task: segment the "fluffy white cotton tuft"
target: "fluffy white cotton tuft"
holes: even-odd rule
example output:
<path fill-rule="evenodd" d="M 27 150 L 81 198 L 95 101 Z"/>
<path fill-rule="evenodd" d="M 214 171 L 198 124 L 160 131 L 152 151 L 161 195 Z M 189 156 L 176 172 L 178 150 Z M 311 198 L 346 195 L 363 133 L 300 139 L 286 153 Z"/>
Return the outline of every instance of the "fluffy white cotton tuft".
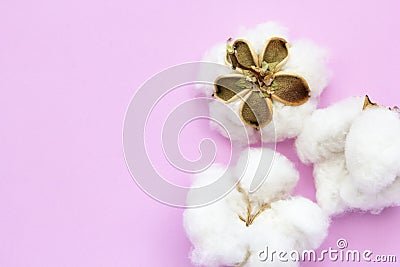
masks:
<path fill-rule="evenodd" d="M 216 176 L 226 179 L 237 180 L 237 173 L 244 173 L 242 179 L 236 188 L 220 200 L 209 205 L 198 208 L 184 210 L 184 227 L 193 245 L 193 249 L 190 256 L 194 264 L 204 266 L 233 266 L 241 264 L 248 267 L 265 266 L 298 266 L 298 262 L 282 262 L 275 260 L 271 262 L 271 258 L 263 260 L 258 255 L 268 247 L 269 252 L 282 250 L 289 252 L 293 250 L 314 249 L 318 247 L 326 236 L 329 223 L 328 218 L 316 204 L 302 197 L 292 197 L 288 196 L 298 180 L 298 174 L 293 165 L 287 158 L 269 149 L 249 149 L 244 151 L 239 160 L 237 166 L 227 170 L 216 164 L 203 173 L 195 176 L 193 188 L 209 184 L 215 181 Z M 251 182 L 257 172 L 260 160 L 266 161 L 266 165 L 261 165 L 261 170 L 266 172 L 270 169 L 268 176 L 258 191 L 252 194 L 249 191 Z M 255 216 L 250 223 L 246 224 L 252 216 Z M 268 163 L 273 158 L 271 169 Z M 240 170 L 245 167 L 245 171 Z M 199 181 L 204 179 L 204 183 Z"/>
<path fill-rule="evenodd" d="M 332 157 L 338 153 L 342 153 L 344 149 L 344 144 L 347 133 L 355 116 L 361 112 L 363 105 L 363 97 L 351 97 L 335 104 L 327 108 L 317 110 L 305 121 L 303 130 L 296 140 L 296 146 L 298 154 L 301 160 L 306 163 L 316 163 Z"/>
<path fill-rule="evenodd" d="M 269 202 L 281 199 L 287 198 L 291 193 L 298 181 L 299 177 L 298 171 L 295 169 L 294 164 L 281 154 L 273 150 L 264 148 L 265 149 L 251 148 L 242 153 L 239 159 L 236 167 L 233 173 L 236 179 L 240 179 L 241 186 L 247 191 L 258 190 L 251 194 L 252 198 L 260 202 Z"/>
<path fill-rule="evenodd" d="M 252 45 L 258 55 L 264 46 L 266 41 L 272 37 L 280 37 L 288 39 L 288 29 L 285 27 L 275 22 L 268 22 L 260 24 L 253 28 L 247 28 L 243 27 L 239 29 L 239 33 L 237 35 L 234 39 L 245 39 L 249 41 Z"/>
<path fill-rule="evenodd" d="M 289 52 L 290 54 L 288 60 L 281 70 L 284 72 L 298 74 L 305 78 L 309 85 L 311 92 L 311 98 L 305 104 L 298 106 L 286 106 L 276 101 L 273 104 L 273 122 L 263 129 L 261 133 L 255 130 L 249 126 L 245 126 L 240 120 L 232 120 L 232 115 L 221 110 L 220 106 L 213 104 L 215 100 L 211 101 L 209 106 L 210 116 L 220 122 L 229 132 L 227 135 L 224 128 L 212 121 L 212 128 L 220 132 L 223 136 L 231 138 L 232 141 L 247 144 L 248 140 L 251 145 L 261 139 L 264 143 L 279 141 L 297 136 L 303 127 L 304 120 L 316 109 L 319 96 L 327 85 L 330 74 L 327 65 L 327 51 L 308 40 L 297 40 L 292 42 L 289 38 L 287 29 L 274 22 L 270 22 L 259 25 L 252 29 L 240 29 L 238 36 L 226 36 L 226 40 L 230 37 L 247 39 L 254 48 L 256 53 L 260 53 L 268 39 L 272 37 L 284 37 L 290 44 Z M 226 41 L 225 39 L 205 53 L 202 61 L 212 62 L 225 65 Z M 212 85 L 201 85 L 197 87 L 202 94 L 211 97 L 214 89 Z M 244 136 L 242 128 L 247 128 L 248 137 Z M 232 105 L 233 109 L 237 114 L 239 105 Z M 224 73 L 216 73 L 215 78 L 219 75 Z"/>
<path fill-rule="evenodd" d="M 278 102 L 274 102 L 273 105 L 274 111 L 273 115 L 273 119 L 271 123 L 262 129 L 262 140 L 264 143 L 277 142 L 281 141 L 287 138 L 291 138 L 295 137 L 300 134 L 302 128 L 304 123 L 304 119 L 310 116 L 316 108 L 317 104 L 317 100 L 314 98 L 310 98 L 307 102 L 302 105 L 298 106 L 288 106 Z"/>
<path fill-rule="evenodd" d="M 400 194 L 396 194 L 400 186 L 400 120 L 399 113 L 383 107 L 369 107 L 363 110 L 363 98 L 358 97 L 348 99 L 322 110 L 318 110 L 308 119 L 302 132 L 295 143 L 299 156 L 303 162 L 314 164 L 314 174 L 317 191 L 317 201 L 328 214 L 337 214 L 349 210 L 357 209 L 374 213 L 379 213 L 383 208 L 400 205 Z"/>
<path fill-rule="evenodd" d="M 399 114 L 384 108 L 369 108 L 360 114 L 353 122 L 346 140 L 345 152 L 347 168 L 352 175 L 354 182 L 366 192 L 371 193 L 378 193 L 393 183 L 396 177 L 400 175 L 400 123 Z"/>
<path fill-rule="evenodd" d="M 323 161 L 319 163 L 315 163 L 313 172 L 315 181 L 316 191 L 316 198 L 318 203 L 324 211 L 328 214 L 334 214 L 343 212 L 346 210 L 347 206 L 342 197 L 341 190 L 341 186 L 344 180 L 348 180 L 348 172 L 345 165 L 344 155 L 339 153 L 331 158 L 333 159 Z"/>
<path fill-rule="evenodd" d="M 194 264 L 209 266 L 219 266 L 223 264 L 232 265 L 243 260 L 243 252 L 246 248 L 242 241 L 241 221 L 237 220 L 237 214 L 232 210 L 226 208 L 230 202 L 238 202 L 241 196 L 235 192 L 231 192 L 228 197 L 225 197 L 218 201 L 210 205 L 205 206 L 201 208 L 191 208 L 184 211 L 184 226 L 190 240 L 195 245 L 191 254 L 191 258 Z M 232 177 L 222 165 L 214 164 L 202 174 L 198 174 L 194 176 L 192 188 L 208 185 L 221 177 L 232 179 Z M 188 198 L 188 204 L 192 204 L 192 201 L 196 201 L 190 191 Z M 226 221 L 233 222 L 226 226 Z"/>
<path fill-rule="evenodd" d="M 311 248 L 315 249 L 320 245 L 327 235 L 327 229 L 329 225 L 329 219 L 324 214 L 320 207 L 313 202 L 303 197 L 295 197 L 290 199 L 274 202 L 272 205 L 272 209 L 277 210 L 277 220 L 279 220 L 281 225 L 285 225 L 285 228 L 290 231 L 287 234 L 296 240 L 295 248 L 298 250 L 302 250 Z M 320 218 L 315 221 L 309 218 Z"/>
<path fill-rule="evenodd" d="M 237 140 L 241 140 L 243 144 L 249 143 L 250 144 L 256 143 L 259 139 L 260 133 L 251 127 L 244 127 L 238 113 L 239 107 L 241 103 L 238 101 L 232 103 L 226 104 L 216 101 L 211 101 L 209 107 L 210 117 L 217 121 L 210 120 L 210 124 L 211 128 L 216 130 L 220 132 L 223 136 L 228 138 L 233 141 Z"/>

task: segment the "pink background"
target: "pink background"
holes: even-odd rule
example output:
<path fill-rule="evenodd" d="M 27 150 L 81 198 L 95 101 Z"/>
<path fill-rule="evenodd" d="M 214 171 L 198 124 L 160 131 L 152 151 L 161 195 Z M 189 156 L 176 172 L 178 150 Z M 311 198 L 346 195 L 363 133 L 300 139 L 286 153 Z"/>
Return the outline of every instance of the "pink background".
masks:
<path fill-rule="evenodd" d="M 137 187 L 126 168 L 122 151 L 122 126 L 125 111 L 134 92 L 151 75 L 171 65 L 200 59 L 204 51 L 215 43 L 234 34 L 240 25 L 250 27 L 268 20 L 276 20 L 290 28 L 292 38 L 309 37 L 332 51 L 330 65 L 334 73 L 333 79 L 321 98 L 321 106 L 326 106 L 348 96 L 368 93 L 374 101 L 391 106 L 400 104 L 400 92 L 398 83 L 400 67 L 400 2 L 396 1 L 317 1 L 254 1 L 251 5 L 244 1 L 170 1 L 74 0 L 42 0 L 34 1 L 0 0 L 0 267 L 42 266 L 191 266 L 188 256 L 190 245 L 182 226 L 182 210 L 165 206 L 151 199 Z M 321 248 L 335 247 L 337 238 L 347 238 L 350 249 L 370 249 L 376 253 L 400 255 L 400 211 L 398 207 L 385 210 L 379 217 L 366 214 L 351 214 L 333 220 L 329 237 Z M 229 143 L 208 129 L 204 122 L 191 125 L 182 136 L 181 141 L 188 157 L 195 157 L 197 152 L 196 140 L 211 135 L 220 146 L 219 161 L 223 161 Z M 301 181 L 295 191 L 314 200 L 314 188 L 310 168 L 300 164 L 292 149 L 293 141 L 286 141 L 277 148 L 295 162 L 301 172 Z M 327 263 L 307 263 L 302 266 L 345 266 L 366 264 Z M 160 157 L 155 159 L 162 171 L 165 165 Z M 187 175 L 181 175 L 181 180 L 187 181 Z"/>

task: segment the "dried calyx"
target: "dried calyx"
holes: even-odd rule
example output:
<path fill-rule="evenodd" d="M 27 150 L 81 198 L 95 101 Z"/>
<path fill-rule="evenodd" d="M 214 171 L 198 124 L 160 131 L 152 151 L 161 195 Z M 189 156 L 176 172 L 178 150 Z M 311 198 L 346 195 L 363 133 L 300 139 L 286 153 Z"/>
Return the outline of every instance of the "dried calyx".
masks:
<path fill-rule="evenodd" d="M 251 226 L 256 218 L 260 215 L 266 210 L 272 207 L 269 203 L 265 203 L 260 206 L 261 205 L 253 205 L 249 195 L 241 186 L 239 182 L 236 188 L 237 190 L 240 194 L 241 194 L 246 205 L 246 209 L 244 213 L 246 215 L 240 214 L 238 214 L 239 219 L 245 223 L 246 227 L 247 227 Z M 246 265 L 251 255 L 251 253 L 248 249 L 247 251 L 243 261 L 234 265 L 234 267 L 241 267 Z"/>
<path fill-rule="evenodd" d="M 387 108 L 388 109 L 392 111 L 399 112 L 400 112 L 400 111 L 399 107 L 396 106 L 392 107 L 388 107 L 374 103 L 371 101 L 368 95 L 366 95 L 364 100 L 363 109 L 364 110 L 368 108 L 375 107 Z"/>
<path fill-rule="evenodd" d="M 364 100 L 363 109 L 364 111 L 367 108 L 374 107 L 378 107 L 380 106 L 376 103 L 373 103 L 370 99 L 368 95 L 366 95 Z"/>
<path fill-rule="evenodd" d="M 246 204 L 246 214 L 245 216 L 239 215 L 241 214 L 238 215 L 239 219 L 245 223 L 247 228 L 248 227 L 249 227 L 260 214 L 266 210 L 271 207 L 270 204 L 266 203 L 262 204 L 258 209 L 254 210 L 254 209 L 249 196 L 243 188 L 239 185 L 237 185 L 237 189 L 239 193 L 241 193 Z"/>
<path fill-rule="evenodd" d="M 306 80 L 297 74 L 285 73 L 281 71 L 289 56 L 289 46 L 285 39 L 274 37 L 267 41 L 260 55 L 256 55 L 251 45 L 245 39 L 238 39 L 232 43 L 227 43 L 226 56 L 226 63 L 239 72 L 236 74 L 222 75 L 215 80 L 215 89 L 214 96 L 223 102 L 228 103 L 241 99 L 244 100 L 240 107 L 240 116 L 243 122 L 257 129 L 264 127 L 272 120 L 272 101 L 278 101 L 286 105 L 295 106 L 301 105 L 309 99 L 310 90 Z"/>

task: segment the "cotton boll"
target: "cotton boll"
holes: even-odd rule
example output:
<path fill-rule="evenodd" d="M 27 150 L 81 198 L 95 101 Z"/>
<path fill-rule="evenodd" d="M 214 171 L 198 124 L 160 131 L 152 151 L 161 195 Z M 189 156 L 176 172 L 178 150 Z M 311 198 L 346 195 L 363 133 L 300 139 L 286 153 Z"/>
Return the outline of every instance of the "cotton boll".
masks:
<path fill-rule="evenodd" d="M 353 122 L 346 140 L 345 152 L 347 168 L 350 174 L 350 178 L 344 181 L 342 185 L 341 196 L 349 207 L 355 208 L 374 213 L 378 213 L 385 207 L 395 206 L 400 204 L 400 197 L 398 193 L 400 189 L 400 119 L 398 113 L 381 107 L 371 107 L 363 111 Z"/>
<path fill-rule="evenodd" d="M 307 121 L 303 130 L 296 142 L 297 151 L 302 161 L 314 163 L 314 175 L 317 192 L 316 194 L 318 203 L 329 216 L 352 210 L 370 211 L 372 213 L 379 213 L 383 208 L 400 205 L 400 197 L 398 193 L 400 189 L 400 118 L 399 113 L 380 106 L 367 107 L 364 111 L 362 98 L 350 98 L 328 108 L 316 111 Z"/>
<path fill-rule="evenodd" d="M 281 141 L 287 138 L 291 138 L 295 137 L 300 134 L 304 123 L 304 119 L 311 115 L 312 112 L 316 109 L 317 103 L 316 99 L 311 98 L 305 103 L 299 106 L 288 106 L 278 102 L 273 102 L 273 121 L 268 125 L 262 129 L 262 139 L 264 143 L 277 142 Z"/>
<path fill-rule="evenodd" d="M 349 129 L 354 118 L 362 111 L 364 98 L 360 97 L 351 97 L 324 109 L 317 110 L 305 121 L 303 129 L 295 143 L 298 155 L 302 162 L 307 163 L 314 163 L 322 161 L 344 151 L 344 143 Z"/>
<path fill-rule="evenodd" d="M 281 26 L 274 22 L 267 22 L 269 23 L 264 23 L 257 26 L 253 29 L 241 29 L 239 34 L 234 38 L 236 39 L 243 38 L 248 40 L 255 50 L 256 53 L 260 53 L 260 50 L 264 47 L 265 43 L 269 38 L 277 36 L 287 38 L 287 28 Z M 226 42 L 222 42 L 217 44 L 207 51 L 204 55 L 202 61 L 215 63 L 225 65 Z M 199 90 L 201 95 L 211 96 L 215 88 L 211 85 L 200 84 L 195 87 Z M 215 78 L 222 74 L 228 74 L 225 72 L 223 73 L 215 73 Z M 231 36 L 227 36 L 226 39 L 227 39 Z M 204 70 L 205 72 L 210 70 Z M 230 72 L 234 72 L 232 69 Z"/>
<path fill-rule="evenodd" d="M 318 205 L 307 199 L 302 197 L 294 197 L 290 199 L 278 201 L 273 203 L 271 209 L 276 210 L 278 215 L 277 219 L 286 229 L 286 234 L 290 236 L 296 240 L 295 248 L 300 251 L 305 249 L 316 248 L 320 245 L 327 235 L 327 232 L 329 224 L 329 220 Z"/>
<path fill-rule="evenodd" d="M 295 73 L 300 75 L 305 78 L 310 88 L 312 97 L 315 98 L 319 96 L 327 85 L 329 79 L 331 75 L 326 63 L 328 58 L 328 52 L 326 49 L 322 48 L 311 41 L 302 39 L 304 40 L 298 40 L 291 43 L 290 54 L 289 58 L 287 62 L 284 66 L 283 71 L 291 73 Z"/>
<path fill-rule="evenodd" d="M 238 133 L 244 124 L 232 119 L 232 114 L 227 114 L 218 107 L 211 101 L 209 106 L 210 117 L 218 119 L 230 132 L 230 137 L 226 134 L 222 127 L 211 121 L 211 127 L 216 130 L 224 136 L 229 138 L 236 143 L 247 144 L 247 139 L 250 139 L 250 145 L 260 140 L 265 143 L 281 141 L 285 139 L 295 137 L 300 133 L 306 118 L 316 109 L 318 96 L 326 86 L 329 75 L 326 64 L 327 52 L 310 41 L 304 40 L 296 41 L 292 43 L 288 38 L 287 29 L 273 22 L 258 25 L 252 29 L 243 29 L 232 39 L 246 39 L 252 46 L 258 55 L 264 48 L 267 40 L 273 37 L 281 37 L 286 39 L 290 44 L 288 61 L 283 66 L 282 71 L 297 74 L 304 77 L 309 85 L 311 92 L 311 98 L 304 104 L 297 106 L 286 106 L 277 101 L 273 101 L 273 121 L 262 130 L 262 134 L 249 126 L 245 126 L 247 130 L 248 134 Z M 212 62 L 225 65 L 226 43 L 221 42 L 207 52 L 202 60 Z M 214 89 L 212 85 L 197 85 L 198 89 L 203 95 L 212 96 Z M 238 115 L 239 112 L 240 100 L 235 103 L 229 104 Z M 226 74 L 226 72 L 215 74 L 215 78 L 221 74 Z M 232 73 L 238 73 L 234 70 L 231 70 Z"/>
<path fill-rule="evenodd" d="M 358 116 L 353 122 L 346 140 L 346 144 L 345 151 L 347 167 L 354 182 L 361 191 L 367 193 L 378 193 L 386 187 L 392 184 L 400 173 L 400 121 L 398 113 L 384 108 L 376 108 L 372 107 L 367 109 Z"/>
<path fill-rule="evenodd" d="M 316 198 L 318 203 L 327 215 L 332 215 L 337 214 L 342 212 L 346 210 L 347 206 L 342 198 L 341 191 L 343 187 L 343 181 L 349 180 L 348 173 L 346 166 L 344 155 L 341 152 L 330 159 L 320 163 L 315 164 L 313 172 L 317 191 L 316 192 Z"/>
<path fill-rule="evenodd" d="M 235 169 L 233 172 L 235 178 L 240 179 L 240 183 L 242 187 L 246 192 L 253 191 L 258 182 L 263 182 L 256 191 L 251 193 L 250 195 L 252 199 L 260 203 L 268 203 L 275 200 L 285 198 L 289 195 L 297 183 L 299 175 L 292 162 L 282 155 L 270 149 L 264 148 L 265 149 L 251 148 L 242 153 L 241 157 L 239 159 Z"/>
<path fill-rule="evenodd" d="M 237 181 L 239 174 L 244 173 L 243 179 L 239 183 L 236 188 L 214 203 L 198 208 L 184 210 L 184 226 L 188 236 L 193 245 L 191 259 L 194 264 L 205 266 L 234 266 L 239 265 L 249 267 L 267 266 L 274 267 L 299 267 L 298 262 L 289 260 L 287 263 L 276 258 L 272 261 L 261 261 L 258 254 L 267 248 L 271 251 L 276 251 L 274 257 L 279 257 L 276 253 L 315 248 L 326 235 L 327 221 L 326 217 L 318 206 L 310 201 L 298 197 L 288 199 L 290 193 L 298 180 L 298 174 L 292 163 L 283 156 L 270 149 L 250 149 L 244 151 L 236 166 L 226 170 L 218 164 L 213 165 L 203 173 L 195 175 L 193 185 L 188 198 L 197 187 L 207 185 L 215 181 L 216 177 L 222 177 L 228 181 Z M 269 172 L 268 178 L 255 193 L 249 193 L 251 183 L 258 174 L 256 170 L 261 160 L 261 172 Z M 274 159 L 270 171 L 269 162 Z"/>

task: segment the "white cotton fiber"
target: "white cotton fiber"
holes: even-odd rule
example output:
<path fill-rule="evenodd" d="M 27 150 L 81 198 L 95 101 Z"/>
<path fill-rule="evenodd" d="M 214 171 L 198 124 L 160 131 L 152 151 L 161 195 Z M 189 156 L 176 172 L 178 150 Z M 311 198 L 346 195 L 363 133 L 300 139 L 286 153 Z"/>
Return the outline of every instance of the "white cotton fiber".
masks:
<path fill-rule="evenodd" d="M 248 149 L 243 152 L 236 166 L 231 168 L 227 171 L 221 166 L 215 164 L 208 170 L 201 174 L 195 175 L 194 188 L 215 181 L 215 176 L 230 176 L 232 180 L 237 180 L 237 173 L 244 173 L 237 189 L 232 191 L 220 200 L 204 207 L 184 210 L 184 226 L 188 236 L 193 245 L 193 249 L 190 256 L 193 263 L 202 266 L 233 266 L 238 265 L 250 267 L 264 266 L 285 267 L 290 266 L 297 267 L 299 262 L 282 262 L 277 259 L 261 261 L 258 255 L 267 247 L 270 252 L 282 250 L 288 252 L 293 250 L 314 249 L 318 247 L 326 236 L 329 223 L 328 218 L 316 204 L 302 197 L 292 197 L 288 196 L 298 180 L 298 174 L 293 165 L 287 158 L 269 149 Z M 260 160 L 270 162 L 271 157 L 274 158 L 271 169 L 268 163 L 261 167 L 264 171 L 270 170 L 267 178 L 259 189 L 253 194 L 249 194 L 249 186 L 257 171 Z M 248 204 L 251 204 L 251 215 L 256 214 L 262 205 L 269 205 L 248 225 L 238 217 L 248 219 Z M 198 182 L 204 179 L 205 183 Z M 246 168 L 242 172 L 241 168 Z"/>
<path fill-rule="evenodd" d="M 386 187 L 391 185 L 400 173 L 400 123 L 399 114 L 384 108 L 369 108 L 360 114 L 353 122 L 346 140 L 345 152 L 347 168 L 352 175 L 352 178 L 357 185 L 362 188 L 364 192 L 373 193 L 377 193 L 381 191 Z"/>
<path fill-rule="evenodd" d="M 236 35 L 234 39 L 245 39 L 249 41 L 252 45 L 258 55 L 263 48 L 267 40 L 271 37 L 280 37 L 288 39 L 288 29 L 279 24 L 275 22 L 269 22 L 267 23 L 263 23 L 258 25 L 253 28 L 247 28 L 243 27 L 239 29 L 239 33 Z"/>
<path fill-rule="evenodd" d="M 314 163 L 314 170 L 313 172 L 315 181 L 316 191 L 316 198 L 318 203 L 321 207 L 327 214 L 331 214 L 340 213 L 346 210 L 347 207 L 343 199 L 341 190 L 341 186 L 344 180 L 348 180 L 348 173 L 345 162 L 343 154 L 338 153 L 332 157 L 332 159 L 323 161 L 318 163 Z"/>
<path fill-rule="evenodd" d="M 237 220 L 237 214 L 226 208 L 225 199 L 205 207 L 186 210 L 184 214 L 184 226 L 190 240 L 195 245 L 191 253 L 191 258 L 194 264 L 209 266 L 220 266 L 224 264 L 232 266 L 236 263 L 242 261 L 244 257 L 243 251 L 246 251 L 246 244 L 241 242 L 242 228 L 241 221 Z M 231 222 L 229 225 L 224 222 Z"/>
<path fill-rule="evenodd" d="M 364 99 L 361 97 L 351 97 L 335 104 L 327 108 L 317 110 L 305 121 L 303 130 L 296 140 L 296 146 L 298 154 L 301 160 L 306 163 L 313 163 L 320 162 L 335 155 L 335 154 L 343 152 L 345 139 L 354 117 L 361 112 Z"/>
<path fill-rule="evenodd" d="M 306 122 L 303 130 L 296 142 L 296 146 L 299 156 L 303 162 L 314 164 L 314 174 L 317 192 L 317 201 L 328 214 L 336 214 L 355 209 L 377 213 L 386 207 L 400 205 L 400 196 L 399 192 L 400 182 L 400 120 L 399 113 L 380 106 L 368 107 L 363 111 L 363 98 L 350 98 L 327 108 L 316 111 Z"/>
<path fill-rule="evenodd" d="M 318 205 L 307 199 L 302 197 L 294 197 L 290 199 L 274 202 L 271 208 L 277 210 L 277 219 L 280 225 L 284 225 L 288 231 L 286 235 L 296 238 L 295 248 L 298 250 L 302 250 L 312 248 L 317 248 L 325 238 L 327 235 L 327 229 L 329 225 L 329 219 L 324 216 L 323 212 Z M 314 218 L 319 218 L 316 220 L 312 219 Z"/>
<path fill-rule="evenodd" d="M 290 44 L 288 60 L 281 70 L 281 71 L 300 75 L 306 79 L 311 91 L 311 97 L 305 104 L 298 106 L 286 106 L 276 101 L 273 104 L 273 121 L 260 132 L 254 130 L 252 127 L 245 125 L 240 121 L 232 120 L 231 115 L 221 111 L 218 105 L 213 105 L 214 100 L 209 104 L 210 117 L 217 120 L 229 130 L 229 135 L 225 133 L 225 130 L 219 125 L 212 122 L 212 127 L 233 141 L 247 144 L 247 139 L 251 145 L 261 139 L 266 143 L 279 141 L 289 138 L 296 137 L 302 129 L 304 120 L 316 109 L 319 96 L 327 85 L 330 74 L 327 65 L 327 51 L 308 40 L 296 40 L 292 42 L 289 38 L 287 29 L 274 22 L 270 22 L 259 25 L 252 29 L 241 29 L 237 36 L 224 36 L 221 42 L 206 52 L 203 61 L 225 64 L 226 44 L 226 40 L 230 37 L 234 40 L 240 38 L 247 39 L 254 49 L 257 54 L 262 50 L 267 40 L 273 37 L 284 37 Z M 211 96 L 213 93 L 213 85 L 201 85 L 197 87 L 202 95 Z M 246 127 L 249 138 L 244 137 L 243 134 L 235 134 L 239 127 Z M 238 112 L 238 105 L 233 109 Z M 215 77 L 221 74 L 216 72 Z M 231 73 L 236 73 L 233 69 Z"/>
<path fill-rule="evenodd" d="M 281 141 L 287 138 L 292 138 L 297 136 L 301 131 L 304 122 L 304 118 L 308 117 L 315 110 L 317 106 L 317 100 L 314 98 L 310 98 L 307 102 L 302 105 L 298 106 L 288 106 L 278 102 L 274 102 L 273 105 L 274 110 L 272 122 L 261 130 L 262 131 L 261 136 L 263 142 L 267 143 L 276 141 L 277 142 Z"/>
<path fill-rule="evenodd" d="M 341 189 L 341 196 L 344 202 L 347 206 L 347 210 L 357 210 L 368 211 L 373 214 L 378 214 L 385 208 L 400 205 L 400 199 L 399 195 L 400 189 L 400 180 L 398 176 L 397 179 L 389 186 L 384 190 L 376 194 L 372 194 L 364 193 L 361 189 L 357 187 L 351 179 L 344 180 Z"/>
<path fill-rule="evenodd" d="M 213 119 L 210 122 L 211 129 L 214 129 L 218 131 L 225 137 L 233 141 L 238 140 L 242 140 L 243 144 L 250 143 L 256 143 L 259 138 L 260 133 L 251 127 L 243 127 L 243 124 L 239 116 L 238 112 L 241 102 L 237 101 L 232 103 L 226 104 L 221 103 L 216 101 L 211 101 L 209 107 L 210 117 Z"/>
<path fill-rule="evenodd" d="M 299 175 L 292 162 L 279 153 L 273 150 L 264 148 L 265 149 L 249 148 L 247 153 L 242 153 L 234 170 L 235 178 L 239 179 L 242 186 L 246 191 L 250 191 L 251 185 L 253 181 L 263 181 L 259 186 L 257 191 L 251 194 L 254 199 L 258 201 L 270 202 L 276 200 L 285 198 L 289 196 L 296 185 L 299 178 Z"/>
<path fill-rule="evenodd" d="M 241 221 L 237 220 L 237 214 L 233 211 L 236 209 L 228 209 L 225 207 L 229 206 L 229 201 L 233 202 L 235 198 L 240 198 L 241 196 L 235 192 L 229 193 L 229 195 L 214 203 L 200 208 L 191 208 L 184 211 L 184 226 L 189 238 L 192 243 L 196 245 L 191 253 L 191 258 L 194 264 L 209 266 L 219 266 L 223 264 L 233 265 L 237 262 L 243 261 L 243 252 L 246 248 L 241 239 L 242 229 Z M 226 169 L 217 164 L 214 164 L 202 174 L 198 174 L 194 176 L 194 180 L 193 187 L 205 186 L 215 181 L 216 178 L 225 177 Z M 194 201 L 193 196 L 189 194 L 189 204 Z M 231 222 L 228 226 L 226 223 L 227 221 Z"/>

